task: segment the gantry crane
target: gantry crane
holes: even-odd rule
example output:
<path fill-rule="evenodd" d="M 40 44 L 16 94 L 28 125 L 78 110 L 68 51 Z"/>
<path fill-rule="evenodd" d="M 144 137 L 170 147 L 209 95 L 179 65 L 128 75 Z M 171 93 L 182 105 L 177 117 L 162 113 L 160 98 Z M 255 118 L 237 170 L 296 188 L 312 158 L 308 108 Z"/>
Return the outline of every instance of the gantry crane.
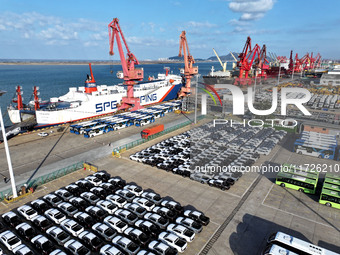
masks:
<path fill-rule="evenodd" d="M 127 97 L 123 97 L 120 105 L 117 110 L 125 110 L 129 109 L 132 111 L 137 110 L 143 108 L 140 104 L 140 99 L 134 96 L 133 86 L 139 81 L 142 81 L 144 77 L 143 68 L 135 68 L 135 65 L 139 65 L 139 62 L 133 53 L 130 51 L 121 29 L 119 25 L 119 21 L 116 17 L 108 26 L 109 31 L 110 55 L 114 55 L 113 49 L 115 36 L 117 40 L 117 45 L 119 53 L 123 71 L 117 72 L 117 77 L 124 80 L 124 85 L 127 85 Z M 121 37 L 124 43 L 125 47 L 127 51 L 127 59 L 125 59 L 123 49 L 120 38 Z"/>
<path fill-rule="evenodd" d="M 185 86 L 182 87 L 179 95 L 180 99 L 182 97 L 189 96 L 191 92 L 191 79 L 194 75 L 198 74 L 198 68 L 196 65 L 194 68 L 193 63 L 194 65 L 195 61 L 193 57 L 190 53 L 187 40 L 186 37 L 186 32 L 184 31 L 183 30 L 180 36 L 179 57 L 182 57 L 182 50 L 183 48 L 184 65 L 185 65 L 183 73 L 185 78 L 186 82 Z"/>

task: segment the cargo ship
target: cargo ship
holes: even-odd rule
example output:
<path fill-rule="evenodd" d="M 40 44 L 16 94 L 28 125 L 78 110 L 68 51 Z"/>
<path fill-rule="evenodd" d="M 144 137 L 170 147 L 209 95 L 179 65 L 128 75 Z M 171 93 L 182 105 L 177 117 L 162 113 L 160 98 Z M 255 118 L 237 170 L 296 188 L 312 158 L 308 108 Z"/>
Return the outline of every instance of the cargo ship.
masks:
<path fill-rule="evenodd" d="M 203 80 L 205 84 L 211 85 L 220 84 L 233 84 L 234 80 L 234 78 L 233 78 L 236 74 L 237 73 L 233 70 L 222 70 L 216 71 L 215 72 L 214 67 L 212 67 L 211 72 L 207 75 L 203 76 Z"/>
<path fill-rule="evenodd" d="M 62 124 L 81 120 L 89 118 L 108 114 L 116 112 L 123 97 L 127 97 L 127 86 L 121 84 L 109 86 L 107 85 L 96 85 L 93 76 L 91 69 L 91 76 L 88 75 L 84 86 L 80 87 L 70 87 L 69 92 L 62 96 L 50 98 L 48 101 L 40 102 L 37 97 L 38 92 L 34 96 L 35 100 L 25 106 L 22 102 L 20 90 L 17 90 L 17 97 L 14 101 L 17 105 L 10 105 L 8 108 L 8 115 L 13 123 L 20 123 L 30 116 L 35 116 L 37 124 L 36 128 Z M 171 100 L 178 98 L 178 94 L 183 85 L 183 81 L 182 76 L 169 73 L 167 68 L 166 73 L 159 74 L 155 79 L 151 78 L 147 81 L 141 81 L 134 85 L 134 95 L 139 98 L 141 106 L 145 106 Z"/>

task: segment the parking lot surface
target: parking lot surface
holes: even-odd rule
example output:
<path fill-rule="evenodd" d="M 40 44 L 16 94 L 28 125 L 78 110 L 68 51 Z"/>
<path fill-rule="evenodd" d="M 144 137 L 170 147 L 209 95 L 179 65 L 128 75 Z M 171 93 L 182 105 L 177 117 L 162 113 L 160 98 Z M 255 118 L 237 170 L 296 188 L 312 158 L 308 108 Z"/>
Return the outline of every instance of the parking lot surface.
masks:
<path fill-rule="evenodd" d="M 128 182 L 134 182 L 146 189 L 150 189 L 166 198 L 171 198 L 179 202 L 184 206 L 202 211 L 206 215 L 210 217 L 211 223 L 195 238 L 194 242 L 190 244 L 184 254 L 238 254 L 242 255 L 259 254 L 265 246 L 267 237 L 273 232 L 282 231 L 336 252 L 340 253 L 340 211 L 333 208 L 328 208 L 319 204 L 316 197 L 307 195 L 294 190 L 289 190 L 275 185 L 272 175 L 253 173 L 245 173 L 229 191 L 223 191 L 159 169 L 130 160 L 130 155 L 174 135 L 181 133 L 188 129 L 184 128 L 136 147 L 122 154 L 122 158 L 117 158 L 110 156 L 92 162 L 112 175 L 119 175 Z M 294 141 L 294 135 L 288 135 L 282 142 L 275 146 L 269 155 L 262 155 L 255 165 L 268 164 L 273 164 L 311 162 L 324 162 L 335 165 L 336 161 L 328 160 L 321 160 L 317 158 L 302 156 L 292 152 L 290 146 Z M 88 171 L 80 170 L 72 174 L 47 184 L 32 195 L 12 205 L 2 207 L 2 212 L 7 211 L 24 203 L 53 191 L 88 174 Z"/>

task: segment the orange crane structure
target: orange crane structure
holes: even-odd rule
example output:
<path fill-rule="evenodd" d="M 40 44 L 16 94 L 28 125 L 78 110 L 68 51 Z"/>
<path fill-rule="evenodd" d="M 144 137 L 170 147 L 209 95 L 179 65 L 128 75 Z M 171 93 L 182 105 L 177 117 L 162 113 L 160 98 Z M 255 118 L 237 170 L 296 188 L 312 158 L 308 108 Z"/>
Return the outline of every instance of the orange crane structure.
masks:
<path fill-rule="evenodd" d="M 133 87 L 138 81 L 142 81 L 144 77 L 144 72 L 142 68 L 135 68 L 135 65 L 139 65 L 139 62 L 135 56 L 130 50 L 125 39 L 122 31 L 119 24 L 119 20 L 116 18 L 108 25 L 109 31 L 110 55 L 114 55 L 113 49 L 115 36 L 116 37 L 119 54 L 123 71 L 117 72 L 117 77 L 124 80 L 123 84 L 127 86 L 127 97 L 123 97 L 121 103 L 118 107 L 118 110 L 129 110 L 134 111 L 143 108 L 140 104 L 140 99 L 134 96 L 134 92 Z M 120 36 L 124 44 L 127 51 L 127 58 L 125 58 Z"/>
<path fill-rule="evenodd" d="M 185 81 L 185 86 L 182 87 L 180 92 L 179 95 L 180 99 L 182 97 L 189 96 L 191 92 L 191 80 L 194 75 L 198 74 L 198 66 L 194 66 L 192 65 L 196 62 L 195 61 L 193 57 L 190 53 L 187 40 L 186 37 L 186 32 L 184 31 L 183 30 L 180 36 L 179 49 L 179 57 L 182 57 L 182 50 L 183 48 L 184 66 L 184 71 L 182 71 L 184 75 L 186 82 Z"/>

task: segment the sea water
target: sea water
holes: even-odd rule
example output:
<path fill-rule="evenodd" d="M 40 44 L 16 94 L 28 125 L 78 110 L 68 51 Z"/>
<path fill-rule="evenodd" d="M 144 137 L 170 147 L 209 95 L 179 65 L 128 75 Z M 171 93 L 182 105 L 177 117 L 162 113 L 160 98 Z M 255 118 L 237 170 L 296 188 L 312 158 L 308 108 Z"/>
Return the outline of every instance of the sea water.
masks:
<path fill-rule="evenodd" d="M 11 124 L 10 120 L 7 113 L 7 108 L 11 103 L 13 98 L 16 97 L 16 86 L 21 85 L 23 93 L 23 102 L 27 104 L 29 101 L 33 100 L 33 86 L 38 86 L 40 94 L 39 98 L 43 100 L 48 100 L 52 97 L 58 97 L 67 93 L 70 87 L 78 87 L 83 86 L 86 78 L 86 74 L 90 74 L 89 65 L 0 65 L 0 90 L 4 90 L 8 92 L 0 97 L 0 105 L 4 120 L 6 126 Z M 114 85 L 123 82 L 115 76 L 117 72 L 122 70 L 121 65 L 97 65 L 93 64 L 92 68 L 97 85 Z M 149 76 L 157 77 L 158 73 L 165 73 L 164 67 L 170 67 L 170 72 L 180 75 L 179 69 L 184 67 L 183 63 L 170 63 L 168 64 L 150 64 L 137 66 L 144 68 L 144 80 L 147 80 Z M 220 70 L 222 66 L 217 62 L 204 62 L 195 64 L 199 67 L 199 74 L 206 75 L 210 72 L 212 65 L 215 70 Z"/>

